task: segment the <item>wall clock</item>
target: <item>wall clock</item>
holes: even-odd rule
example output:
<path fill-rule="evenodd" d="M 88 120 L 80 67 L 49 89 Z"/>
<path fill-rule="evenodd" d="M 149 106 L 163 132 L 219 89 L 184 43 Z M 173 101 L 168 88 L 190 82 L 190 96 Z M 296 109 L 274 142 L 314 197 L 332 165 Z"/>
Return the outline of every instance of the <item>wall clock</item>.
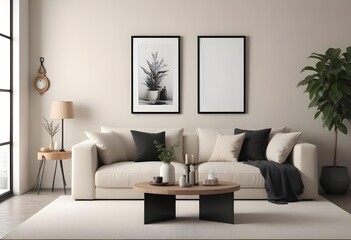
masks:
<path fill-rule="evenodd" d="M 42 94 L 48 90 L 50 86 L 50 82 L 48 78 L 46 76 L 46 71 L 43 65 L 43 63 L 45 59 L 42 57 L 40 57 L 40 62 L 41 64 L 38 70 L 38 76 L 34 79 L 33 84 L 34 89 L 40 94 Z"/>

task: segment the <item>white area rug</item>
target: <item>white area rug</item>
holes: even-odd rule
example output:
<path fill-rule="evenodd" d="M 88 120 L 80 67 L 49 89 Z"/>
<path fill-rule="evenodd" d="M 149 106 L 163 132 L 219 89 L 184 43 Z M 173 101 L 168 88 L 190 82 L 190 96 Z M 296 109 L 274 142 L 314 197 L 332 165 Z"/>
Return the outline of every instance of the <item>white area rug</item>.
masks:
<path fill-rule="evenodd" d="M 228 224 L 198 220 L 198 201 L 177 201 L 176 206 L 177 219 L 169 221 L 145 225 L 143 223 L 143 201 L 108 200 L 104 201 L 75 201 L 69 196 L 62 196 L 50 204 L 4 237 L 8 239 L 14 238 L 21 239 L 48 239 L 52 238 L 59 239 L 67 238 L 72 239 L 162 239 L 170 238 L 189 239 L 217 239 L 224 238 L 231 239 L 266 238 L 270 239 L 277 238 L 303 238 L 324 239 L 351 238 L 351 215 L 323 198 L 313 201 L 303 201 L 286 205 L 277 205 L 264 201 L 251 201 L 235 200 L 235 224 Z"/>

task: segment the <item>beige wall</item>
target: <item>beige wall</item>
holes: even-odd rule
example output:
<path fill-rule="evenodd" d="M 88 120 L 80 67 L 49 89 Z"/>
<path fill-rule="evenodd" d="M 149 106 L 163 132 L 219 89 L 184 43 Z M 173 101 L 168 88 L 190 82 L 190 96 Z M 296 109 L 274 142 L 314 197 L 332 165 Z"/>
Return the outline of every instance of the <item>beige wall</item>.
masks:
<path fill-rule="evenodd" d="M 320 165 L 331 164 L 333 144 L 333 134 L 323 129 L 320 120 L 313 120 L 314 110 L 308 110 L 308 96 L 303 94 L 303 89 L 297 89 L 296 84 L 304 77 L 299 71 L 310 62 L 307 58 L 311 52 L 321 52 L 330 47 L 340 47 L 344 49 L 350 44 L 351 34 L 347 27 L 351 20 L 351 1 L 305 0 L 284 1 L 278 0 L 244 0 L 238 1 L 218 0 L 61 0 L 57 1 L 41 0 L 30 0 L 30 81 L 35 78 L 39 64 L 39 57 L 45 57 L 45 65 L 51 84 L 49 91 L 41 96 L 30 88 L 30 161 L 31 183 L 35 183 L 38 164 L 35 152 L 42 146 L 48 145 L 49 137 L 41 126 L 42 116 L 48 117 L 51 100 L 73 100 L 76 108 L 76 119 L 65 121 L 66 149 L 86 138 L 83 130 L 99 130 L 100 125 L 109 125 L 127 127 L 184 127 L 187 131 L 199 127 L 225 127 L 256 128 L 289 126 L 293 131 L 298 130 L 303 132 L 303 139 L 317 145 Z M 131 73 L 131 35 L 181 35 L 181 114 L 173 115 L 131 115 Z M 247 35 L 247 69 L 246 88 L 247 114 L 214 115 L 197 114 L 197 35 Z M 351 134 L 347 136 L 340 135 L 339 164 L 347 165 L 351 170 Z M 46 186 L 50 186 L 53 164 L 47 166 Z M 65 168 L 70 184 L 70 161 L 65 161 Z M 61 183 L 61 179 L 57 177 L 57 183 Z M 56 136 L 57 142 L 61 138 Z"/>

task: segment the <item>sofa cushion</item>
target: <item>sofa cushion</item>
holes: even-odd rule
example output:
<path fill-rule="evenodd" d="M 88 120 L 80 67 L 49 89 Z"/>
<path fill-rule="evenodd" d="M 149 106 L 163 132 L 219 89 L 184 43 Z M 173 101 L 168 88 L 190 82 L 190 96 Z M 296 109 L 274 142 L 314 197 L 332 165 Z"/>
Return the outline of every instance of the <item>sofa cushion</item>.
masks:
<path fill-rule="evenodd" d="M 288 128 L 286 127 L 281 127 L 279 128 L 272 128 L 269 135 L 269 141 L 272 139 L 275 134 L 280 133 L 285 133 L 289 132 Z"/>
<path fill-rule="evenodd" d="M 244 140 L 245 134 L 245 133 L 240 134 L 236 135 L 225 135 L 218 133 L 217 134 L 217 138 L 216 143 L 209 161 L 238 161 L 238 157 Z"/>
<path fill-rule="evenodd" d="M 135 160 L 135 162 L 151 161 L 160 161 L 158 152 L 156 146 L 154 142 L 156 141 L 160 143 L 161 144 L 165 144 L 165 132 L 155 133 L 148 133 L 131 130 L 131 132 L 137 152 L 137 156 Z"/>
<path fill-rule="evenodd" d="M 127 159 L 125 150 L 123 144 L 119 135 L 114 132 L 106 132 L 102 133 L 98 132 L 93 132 L 85 131 L 86 134 L 89 139 L 93 142 L 94 142 L 97 147 L 97 151 L 99 158 L 103 164 L 109 164 L 120 161 L 126 161 Z"/>
<path fill-rule="evenodd" d="M 269 135 L 271 131 L 271 129 L 270 128 L 258 130 L 247 130 L 235 128 L 234 133 L 235 134 L 246 133 L 239 157 L 239 161 L 254 160 L 266 160 L 266 151 L 269 140 Z"/>
<path fill-rule="evenodd" d="M 198 162 L 208 162 L 211 156 L 217 140 L 217 135 L 218 133 L 227 135 L 232 134 L 233 134 L 233 129 L 222 129 L 202 128 L 197 128 L 196 131 L 197 131 L 199 148 L 198 158 Z"/>
<path fill-rule="evenodd" d="M 101 188 L 132 188 L 134 184 L 145 181 L 152 180 L 154 176 L 160 176 L 160 168 L 163 162 L 135 162 L 127 161 L 125 162 L 119 162 L 112 164 L 103 166 L 98 169 L 95 174 L 95 183 L 96 187 Z M 183 164 L 176 162 L 172 162 L 172 164 L 175 168 L 175 175 L 177 181 L 181 175 L 185 174 L 185 169 Z"/>
<path fill-rule="evenodd" d="M 198 161 L 201 162 L 207 162 L 210 158 L 212 154 L 217 138 L 217 133 L 226 134 L 233 134 L 233 132 L 234 128 L 225 128 L 221 129 L 207 128 L 197 128 L 196 130 L 198 137 Z M 269 139 L 271 139 L 274 135 L 275 134 L 281 132 L 286 132 L 288 131 L 286 127 L 282 127 L 278 128 L 272 128 L 272 129 L 269 135 Z"/>
<path fill-rule="evenodd" d="M 137 163 L 129 161 L 125 162 L 118 162 L 113 164 L 101 166 L 95 173 L 95 184 L 97 188 L 132 188 L 135 183 L 152 180 L 153 176 L 158 176 L 160 173 L 161 162 L 139 162 Z M 222 181 L 229 181 L 241 184 L 241 188 L 264 188 L 264 180 L 258 168 L 239 162 L 207 162 L 199 165 L 198 169 L 199 173 L 199 181 L 202 182 L 208 175 L 211 172 Z M 173 162 L 172 164 L 175 168 L 175 175 L 177 181 L 181 175 L 185 174 L 184 164 Z"/>
<path fill-rule="evenodd" d="M 135 161 L 137 156 L 137 152 L 130 130 L 132 129 L 138 131 L 146 132 L 151 133 L 156 133 L 160 132 L 165 131 L 165 139 L 167 148 L 174 145 L 178 142 L 180 143 L 179 147 L 175 150 L 175 157 L 176 157 L 175 161 L 184 163 L 183 156 L 183 132 L 184 132 L 183 128 L 125 128 L 105 127 L 101 127 L 101 131 L 104 132 L 109 131 L 113 131 L 117 133 L 121 136 L 122 141 L 125 148 L 128 160 Z"/>
<path fill-rule="evenodd" d="M 206 179 L 209 173 L 211 173 L 220 180 L 225 181 L 234 182 L 240 184 L 240 188 L 264 188 L 264 183 L 265 185 L 264 179 L 261 174 L 259 169 L 257 168 L 241 162 L 207 162 L 199 165 L 199 181 L 201 182 Z"/>
<path fill-rule="evenodd" d="M 290 133 L 278 133 L 272 138 L 267 147 L 266 155 L 268 160 L 274 161 L 278 163 L 284 163 L 286 160 L 291 151 L 297 142 L 301 134 L 301 132 L 294 132 Z"/>

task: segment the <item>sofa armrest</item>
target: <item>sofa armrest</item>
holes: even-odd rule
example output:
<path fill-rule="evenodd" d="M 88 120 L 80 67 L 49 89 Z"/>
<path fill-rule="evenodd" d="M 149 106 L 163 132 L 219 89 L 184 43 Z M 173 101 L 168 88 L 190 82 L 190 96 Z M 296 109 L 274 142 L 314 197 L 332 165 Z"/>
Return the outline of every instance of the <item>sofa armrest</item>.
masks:
<path fill-rule="evenodd" d="M 317 198 L 318 194 L 318 182 L 317 159 L 317 148 L 315 145 L 308 143 L 299 143 L 294 146 L 291 157 L 291 162 L 300 172 L 302 180 L 304 184 L 304 193 L 300 197 L 303 199 L 313 199 Z"/>
<path fill-rule="evenodd" d="M 95 199 L 95 173 L 97 169 L 98 164 L 97 149 L 95 144 L 91 140 L 87 140 L 77 144 L 72 147 L 72 195 L 74 199 Z"/>

